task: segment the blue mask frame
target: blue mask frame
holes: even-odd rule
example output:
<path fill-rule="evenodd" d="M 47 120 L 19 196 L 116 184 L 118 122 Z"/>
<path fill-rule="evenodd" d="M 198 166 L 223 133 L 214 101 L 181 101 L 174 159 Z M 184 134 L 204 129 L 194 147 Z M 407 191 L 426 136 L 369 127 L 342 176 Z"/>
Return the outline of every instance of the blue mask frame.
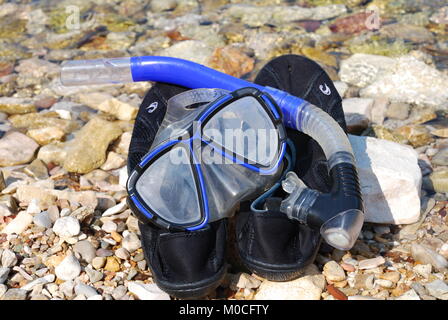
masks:
<path fill-rule="evenodd" d="M 235 163 L 240 165 L 254 172 L 262 174 L 270 174 L 278 169 L 284 158 L 286 150 L 286 133 L 282 123 L 282 113 L 280 109 L 269 95 L 254 88 L 243 88 L 222 96 L 210 104 L 198 117 L 197 121 L 198 125 L 194 132 L 192 126 L 188 129 L 191 137 L 187 139 L 180 137 L 177 139 L 169 141 L 157 147 L 142 158 L 141 162 L 136 167 L 129 177 L 127 187 L 129 196 L 128 203 L 140 220 L 145 223 L 151 223 L 163 228 L 171 230 L 185 230 L 194 231 L 205 227 L 209 223 L 210 216 L 208 200 L 203 172 L 193 149 L 193 143 L 197 141 L 211 147 L 215 151 Z M 279 150 L 277 150 L 278 157 L 274 164 L 267 167 L 260 165 L 248 163 L 245 159 L 224 150 L 222 146 L 215 146 L 212 142 L 205 139 L 201 136 L 202 126 L 218 111 L 235 101 L 246 96 L 251 96 L 255 98 L 266 111 L 279 134 Z M 184 147 L 190 156 L 190 163 L 192 170 L 198 195 L 201 218 L 193 223 L 181 224 L 171 222 L 161 217 L 148 206 L 139 194 L 136 187 L 136 183 L 142 174 L 151 164 L 164 154 L 175 148 L 173 147 Z"/>

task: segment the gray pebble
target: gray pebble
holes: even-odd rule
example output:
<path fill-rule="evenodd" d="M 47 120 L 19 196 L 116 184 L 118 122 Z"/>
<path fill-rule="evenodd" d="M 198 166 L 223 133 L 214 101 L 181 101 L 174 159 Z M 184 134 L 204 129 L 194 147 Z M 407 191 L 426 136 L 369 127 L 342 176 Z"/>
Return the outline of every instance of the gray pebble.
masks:
<path fill-rule="evenodd" d="M 84 240 L 77 242 L 73 247 L 74 251 L 80 254 L 83 259 L 89 263 L 91 262 L 96 255 L 96 251 L 90 241 L 86 240 Z"/>
<path fill-rule="evenodd" d="M 89 267 L 86 267 L 85 270 L 88 276 L 91 283 L 94 283 L 100 281 L 103 277 L 104 276 L 102 272 L 95 270 Z"/>
<path fill-rule="evenodd" d="M 16 288 L 10 288 L 12 289 L 8 289 L 8 291 L 3 295 L 2 300 L 25 300 L 27 295 L 27 292 L 24 290 Z"/>
<path fill-rule="evenodd" d="M 134 268 L 132 268 L 129 272 L 128 277 L 127 275 L 127 280 L 131 280 L 137 275 L 138 271 Z"/>
<path fill-rule="evenodd" d="M 12 267 L 16 265 L 18 261 L 16 256 L 14 252 L 8 249 L 5 249 L 3 252 L 1 260 L 1 265 L 4 267 Z"/>
<path fill-rule="evenodd" d="M 38 226 L 46 228 L 51 228 L 52 224 L 52 221 L 47 211 L 43 211 L 41 212 L 36 214 L 33 218 L 33 223 Z"/>
<path fill-rule="evenodd" d="M 121 285 L 114 289 L 114 291 L 112 293 L 112 297 L 116 300 L 118 300 L 122 298 L 126 293 L 127 292 L 127 288 L 123 285 Z"/>
<path fill-rule="evenodd" d="M 111 256 L 113 255 L 113 251 L 106 249 L 101 248 L 97 250 L 96 251 L 96 256 L 101 257 L 106 257 Z"/>
<path fill-rule="evenodd" d="M 88 298 L 93 296 L 98 295 L 98 292 L 92 287 L 83 283 L 80 283 L 75 286 L 75 293 L 78 295 L 83 295 L 87 297 Z"/>
<path fill-rule="evenodd" d="M 138 268 L 141 270 L 145 270 L 146 268 L 146 266 L 147 264 L 145 260 L 141 260 L 143 261 L 139 261 L 137 264 Z"/>
<path fill-rule="evenodd" d="M 141 252 L 132 257 L 132 260 L 136 262 L 142 261 L 144 259 L 144 255 L 143 252 Z"/>
<path fill-rule="evenodd" d="M 63 282 L 59 287 L 59 290 L 63 293 L 65 297 L 69 298 L 73 296 L 74 288 L 74 281 L 71 280 Z"/>
<path fill-rule="evenodd" d="M 443 166 L 448 165 L 448 148 L 446 148 L 439 150 L 432 158 L 431 162 L 433 163 L 431 164 L 439 165 Z"/>
<path fill-rule="evenodd" d="M 135 233 L 129 232 L 128 235 L 125 236 L 122 242 L 122 246 L 126 249 L 131 253 L 140 248 L 141 247 L 141 243 L 139 238 Z"/>
<path fill-rule="evenodd" d="M 10 270 L 9 268 L 5 267 L 0 267 L 0 284 L 3 284 L 6 280 L 9 274 Z"/>
<path fill-rule="evenodd" d="M 129 259 L 130 255 L 128 251 L 124 248 L 120 247 L 122 248 L 120 248 L 115 251 L 115 255 L 119 258 L 123 260 L 125 260 Z"/>
<path fill-rule="evenodd" d="M 430 295 L 442 300 L 448 300 L 448 285 L 443 281 L 439 279 L 431 282 L 425 285 L 426 288 Z"/>

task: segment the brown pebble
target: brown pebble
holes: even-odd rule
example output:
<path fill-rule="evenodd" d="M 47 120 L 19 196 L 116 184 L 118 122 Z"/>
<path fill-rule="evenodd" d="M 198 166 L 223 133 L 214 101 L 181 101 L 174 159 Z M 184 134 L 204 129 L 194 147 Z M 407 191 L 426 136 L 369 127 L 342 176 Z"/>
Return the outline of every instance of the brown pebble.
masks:
<path fill-rule="evenodd" d="M 407 285 L 403 283 L 399 283 L 396 288 L 391 291 L 391 294 L 395 297 L 401 296 L 402 295 L 409 290 L 410 290 L 410 287 Z"/>
<path fill-rule="evenodd" d="M 41 98 L 34 103 L 36 107 L 48 109 L 46 108 L 50 108 L 55 102 L 56 104 L 57 99 L 53 97 L 49 96 L 45 96 Z"/>
<path fill-rule="evenodd" d="M 326 288 L 329 294 L 330 293 L 335 299 L 340 300 L 348 300 L 347 296 L 341 291 L 334 286 L 335 285 L 329 284 Z"/>

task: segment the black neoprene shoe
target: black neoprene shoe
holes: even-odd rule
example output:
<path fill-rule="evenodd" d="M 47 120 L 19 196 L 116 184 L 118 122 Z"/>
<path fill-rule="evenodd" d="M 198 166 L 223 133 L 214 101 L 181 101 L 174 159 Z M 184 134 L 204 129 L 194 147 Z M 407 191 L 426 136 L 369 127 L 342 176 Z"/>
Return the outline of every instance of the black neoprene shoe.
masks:
<path fill-rule="evenodd" d="M 277 281 L 287 281 L 299 277 L 304 267 L 313 262 L 318 251 L 321 241 L 319 230 L 312 230 L 307 226 L 287 218 L 286 214 L 279 212 L 280 201 L 288 195 L 279 189 L 265 204 L 266 212 L 243 211 L 236 216 L 236 235 L 238 251 L 242 261 L 250 271 L 270 280 Z M 274 59 L 264 66 L 256 77 L 255 83 L 279 89 L 306 100 L 330 114 L 346 132 L 346 127 L 342 104 L 342 100 L 328 75 L 317 63 L 304 57 L 295 55 L 286 55 Z M 294 170 L 300 178 L 311 188 L 323 192 L 330 192 L 331 182 L 328 172 L 327 161 L 323 152 L 317 142 L 306 135 L 295 130 L 287 129 L 287 135 L 294 143 L 297 153 L 297 158 Z"/>
<path fill-rule="evenodd" d="M 160 288 L 172 296 L 182 299 L 200 298 L 207 295 L 219 286 L 226 273 L 226 265 L 224 260 L 227 237 L 227 218 L 212 223 L 205 228 L 196 231 L 180 232 L 170 232 L 158 228 L 152 225 L 139 223 L 143 250 L 148 265 L 152 272 L 153 279 Z M 135 123 L 129 150 L 128 165 L 129 174 L 149 150 L 165 114 L 169 98 L 189 89 L 173 85 L 157 83 L 147 93 L 140 107 Z"/>

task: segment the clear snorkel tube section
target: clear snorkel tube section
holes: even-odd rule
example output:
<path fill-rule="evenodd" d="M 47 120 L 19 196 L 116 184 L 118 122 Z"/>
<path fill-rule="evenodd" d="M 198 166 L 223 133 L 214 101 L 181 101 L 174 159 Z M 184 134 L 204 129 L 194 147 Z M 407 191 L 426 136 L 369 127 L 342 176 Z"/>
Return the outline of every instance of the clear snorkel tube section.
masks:
<path fill-rule="evenodd" d="M 349 250 L 356 241 L 364 220 L 362 198 L 352 149 L 346 134 L 334 119 L 322 110 L 297 97 L 273 88 L 260 86 L 231 76 L 192 62 L 176 58 L 152 56 L 140 57 L 69 61 L 62 64 L 61 81 L 63 85 L 75 85 L 119 83 L 138 81 L 153 81 L 170 83 L 192 88 L 219 88 L 231 91 L 244 87 L 254 87 L 271 95 L 282 110 L 285 126 L 304 132 L 318 142 L 322 148 L 328 161 L 329 172 L 334 184 L 329 194 L 323 194 L 309 188 L 296 176 L 289 174 L 283 184 L 284 190 L 290 194 L 281 204 L 280 210 L 292 218 L 319 230 L 325 240 L 331 245 L 342 250 Z"/>

